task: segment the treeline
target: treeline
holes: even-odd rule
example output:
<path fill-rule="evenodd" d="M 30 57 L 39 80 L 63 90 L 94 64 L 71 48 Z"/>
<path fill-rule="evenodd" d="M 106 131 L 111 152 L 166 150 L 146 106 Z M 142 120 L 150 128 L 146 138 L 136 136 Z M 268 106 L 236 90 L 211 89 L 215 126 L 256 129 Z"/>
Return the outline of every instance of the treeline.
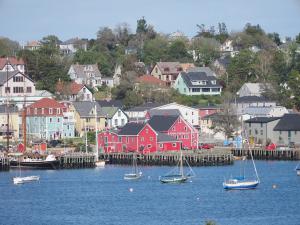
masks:
<path fill-rule="evenodd" d="M 274 98 L 286 106 L 300 108 L 300 92 L 298 88 L 300 83 L 300 34 L 293 38 L 289 38 L 284 45 L 281 39 L 277 33 L 267 33 L 258 25 L 246 24 L 242 32 L 229 33 L 225 23 L 219 23 L 217 27 L 207 27 L 203 24 L 197 26 L 196 34 L 191 40 L 183 35 L 175 36 L 158 33 L 153 26 L 148 24 L 144 17 L 137 21 L 136 27 L 133 32 L 127 24 L 120 24 L 114 28 L 102 27 L 98 30 L 96 38 L 88 40 L 88 51 L 78 50 L 73 56 L 64 56 L 59 50 L 58 44 L 62 41 L 57 37 L 50 35 L 40 40 L 42 47 L 33 51 L 21 49 L 18 43 L 5 38 L 0 38 L 0 56 L 6 56 L 17 55 L 25 60 L 28 73 L 37 83 L 37 88 L 44 89 L 54 92 L 55 85 L 59 78 L 68 81 L 67 71 L 72 63 L 91 64 L 98 64 L 101 73 L 106 76 L 112 76 L 116 65 L 122 65 L 122 80 L 120 86 L 112 90 L 112 97 L 124 100 L 129 107 L 148 101 L 154 101 L 167 102 L 176 100 L 188 105 L 202 103 L 210 101 L 218 103 L 220 99 L 208 99 L 204 97 L 190 98 L 180 95 L 172 90 L 162 93 L 149 91 L 149 87 L 137 90 L 133 85 L 133 80 L 159 61 L 174 61 L 195 63 L 196 66 L 209 66 L 213 68 L 214 61 L 222 56 L 219 48 L 226 40 L 230 39 L 236 53 L 235 57 L 230 57 L 226 72 L 222 74 L 220 78 L 225 90 L 235 94 L 244 82 L 256 82 L 271 83 L 273 87 L 265 93 L 266 96 Z M 146 67 L 136 68 L 135 62 L 144 62 Z"/>

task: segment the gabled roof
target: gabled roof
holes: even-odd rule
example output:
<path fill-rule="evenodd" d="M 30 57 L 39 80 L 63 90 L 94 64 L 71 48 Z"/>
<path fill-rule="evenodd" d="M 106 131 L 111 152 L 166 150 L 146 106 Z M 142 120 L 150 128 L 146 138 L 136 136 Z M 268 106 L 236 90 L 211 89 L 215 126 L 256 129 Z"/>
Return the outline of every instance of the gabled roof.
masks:
<path fill-rule="evenodd" d="M 99 106 L 97 102 L 85 101 L 77 101 L 72 103 L 76 111 L 79 113 L 80 117 L 95 117 L 95 115 L 93 114 L 91 114 L 92 109 L 96 108 L 95 107 L 96 104 L 97 106 L 97 116 L 105 116 L 102 111 L 100 106 Z"/>
<path fill-rule="evenodd" d="M 148 123 L 155 131 L 161 132 L 168 131 L 179 117 L 180 116 L 166 116 L 156 115 L 151 118 Z"/>
<path fill-rule="evenodd" d="M 110 118 L 112 118 L 119 109 L 118 107 L 102 107 L 101 109 L 103 114 L 107 117 Z"/>
<path fill-rule="evenodd" d="M 188 69 L 187 72 L 187 73 L 192 72 L 201 72 L 206 73 L 207 76 L 211 76 L 216 77 L 215 73 L 208 67 L 192 67 Z"/>
<path fill-rule="evenodd" d="M 275 102 L 273 101 L 268 99 L 262 96 L 242 96 L 244 97 L 239 97 L 235 99 L 232 100 L 231 103 L 235 103 L 236 100 L 236 103 L 245 103 L 260 102 Z"/>
<path fill-rule="evenodd" d="M 300 115 L 298 114 L 284 114 L 283 116 L 274 128 L 274 131 L 300 131 Z"/>
<path fill-rule="evenodd" d="M 259 96 L 264 92 L 265 88 L 271 88 L 271 84 L 267 83 L 266 84 L 262 83 L 245 83 L 241 88 L 240 90 L 245 87 L 249 89 L 247 90 L 250 90 L 253 95 L 255 95 Z"/>
<path fill-rule="evenodd" d="M 65 83 L 61 81 L 58 81 L 57 85 L 56 86 L 56 91 L 60 93 L 64 93 L 68 94 L 77 95 L 80 90 L 86 85 L 82 84 L 79 84 L 74 81 L 73 81 L 70 83 Z"/>
<path fill-rule="evenodd" d="M 175 137 L 159 132 L 158 133 L 158 138 L 157 136 L 158 142 L 170 142 L 170 141 L 174 142 L 178 142 L 180 141 L 175 138 Z"/>
<path fill-rule="evenodd" d="M 151 85 L 155 85 L 166 86 L 166 82 L 159 79 L 151 75 L 143 75 L 139 77 L 138 77 L 136 81 L 137 83 L 141 83 Z"/>
<path fill-rule="evenodd" d="M 101 74 L 98 68 L 97 64 L 88 64 L 82 65 L 78 64 L 74 64 L 70 66 L 74 69 L 74 71 L 79 78 L 86 78 L 90 75 L 87 74 L 91 73 L 96 77 L 101 77 Z"/>
<path fill-rule="evenodd" d="M 252 118 L 245 121 L 247 123 L 267 123 L 277 120 L 278 120 L 282 117 L 254 117 L 256 118 Z"/>
<path fill-rule="evenodd" d="M 57 101 L 53 99 L 49 98 L 43 98 L 34 103 L 28 106 L 28 108 L 65 108 L 65 106 Z"/>
<path fill-rule="evenodd" d="M 204 72 L 192 72 L 184 73 L 185 72 L 181 73 L 181 76 L 187 87 L 221 87 L 221 85 L 219 85 L 215 77 L 213 76 L 209 76 Z M 193 84 L 192 81 L 206 81 L 206 84 Z M 217 84 L 213 84 L 212 81 L 215 81 L 216 83 Z"/>
<path fill-rule="evenodd" d="M 181 72 L 182 70 L 182 68 L 179 62 L 157 62 L 157 66 L 158 66 L 162 73 L 163 74 L 177 74 Z"/>
<path fill-rule="evenodd" d="M 177 109 L 150 109 L 148 112 L 150 117 L 152 117 L 156 115 L 165 116 L 180 116 L 181 114 L 179 110 Z"/>
<path fill-rule="evenodd" d="M 146 124 L 140 123 L 128 122 L 130 123 L 128 123 L 123 127 L 122 127 L 118 133 L 118 135 L 136 135 L 142 130 L 145 125 Z"/>
<path fill-rule="evenodd" d="M 8 63 L 10 63 L 12 65 L 24 65 L 24 62 L 22 58 L 18 59 L 15 57 L 8 57 Z M 7 62 L 7 58 L 6 57 L 2 57 L 1 59 L 0 57 L 0 69 L 1 69 L 5 66 Z"/>
<path fill-rule="evenodd" d="M 1 85 L 5 84 L 7 80 L 7 76 L 8 76 L 8 80 L 15 76 L 15 75 L 19 74 L 23 76 L 32 82 L 34 81 L 32 79 L 21 72 L 17 70 L 13 70 L 15 71 L 7 71 L 9 72 L 1 71 L 0 74 L 0 85 Z"/>
<path fill-rule="evenodd" d="M 108 100 L 110 101 L 104 100 L 97 100 L 97 103 L 102 107 L 116 107 L 123 108 L 124 106 L 121 100 Z"/>
<path fill-rule="evenodd" d="M 32 41 L 28 41 L 25 47 L 37 47 L 41 46 L 41 43 L 38 41 L 34 40 Z"/>
<path fill-rule="evenodd" d="M 282 114 L 286 113 L 288 112 L 286 108 L 281 106 L 264 107 L 263 106 L 259 107 L 255 106 L 249 106 L 251 107 L 247 107 L 244 111 L 245 114 L 255 115 L 260 114 L 268 114 L 273 111 L 271 110 L 275 110 L 277 109 L 279 111 L 283 112 Z"/>
<path fill-rule="evenodd" d="M 36 90 L 35 92 L 35 96 L 48 97 L 53 97 L 53 94 L 46 90 Z"/>

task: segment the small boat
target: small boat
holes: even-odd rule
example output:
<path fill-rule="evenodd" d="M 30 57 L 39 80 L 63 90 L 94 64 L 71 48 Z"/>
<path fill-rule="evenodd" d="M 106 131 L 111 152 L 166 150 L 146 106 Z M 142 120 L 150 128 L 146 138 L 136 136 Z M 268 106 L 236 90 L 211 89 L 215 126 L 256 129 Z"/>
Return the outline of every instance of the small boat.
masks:
<path fill-rule="evenodd" d="M 167 174 L 163 176 L 159 179 L 161 183 L 184 183 L 189 179 L 194 176 L 194 172 L 193 171 L 189 165 L 188 163 L 187 163 L 190 169 L 190 173 L 186 174 L 184 174 L 183 165 L 183 161 L 182 152 L 180 149 L 180 158 L 176 168 L 175 169 L 177 172 L 174 173 L 174 169 L 168 174 Z M 179 173 L 178 171 L 179 169 Z"/>
<path fill-rule="evenodd" d="M 105 165 L 105 161 L 103 160 L 99 160 L 95 162 L 95 166 L 98 167 L 104 167 Z"/>
<path fill-rule="evenodd" d="M 299 177 L 300 175 L 300 163 L 298 163 L 295 169 L 296 171 L 296 173 Z"/>
<path fill-rule="evenodd" d="M 138 170 L 137 163 L 137 159 L 136 155 L 133 155 L 132 160 L 132 172 L 130 173 L 125 174 L 124 177 L 125 180 L 136 180 L 141 178 L 142 176 L 142 172 Z"/>
<path fill-rule="evenodd" d="M 38 176 L 27 176 L 23 177 L 14 177 L 13 179 L 13 183 L 16 184 L 22 184 L 35 181 L 39 181 L 40 177 Z"/>
<path fill-rule="evenodd" d="M 256 178 L 254 179 L 246 179 L 245 176 L 245 169 L 243 170 L 244 172 L 243 176 L 239 177 L 231 178 L 223 182 L 223 188 L 226 190 L 237 190 L 254 189 L 258 186 L 260 182 L 257 171 L 255 163 L 253 159 L 252 150 L 250 149 L 250 145 L 248 139 L 244 140 L 246 141 L 248 145 L 251 158 L 251 159 L 255 173 Z M 245 159 L 243 159 L 243 164 L 245 163 Z"/>

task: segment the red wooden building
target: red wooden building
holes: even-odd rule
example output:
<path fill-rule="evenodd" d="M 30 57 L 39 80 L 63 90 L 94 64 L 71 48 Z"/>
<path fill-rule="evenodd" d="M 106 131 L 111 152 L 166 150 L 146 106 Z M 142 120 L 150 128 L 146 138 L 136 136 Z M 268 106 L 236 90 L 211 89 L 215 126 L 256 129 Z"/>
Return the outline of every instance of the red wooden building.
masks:
<path fill-rule="evenodd" d="M 180 151 L 181 146 L 186 149 L 196 149 L 198 146 L 198 131 L 189 124 L 180 116 L 153 116 L 148 123 L 127 123 L 124 127 L 117 131 L 104 131 L 98 134 L 98 146 L 105 152 L 127 152 L 138 151 L 142 153 L 147 153 L 159 151 Z"/>

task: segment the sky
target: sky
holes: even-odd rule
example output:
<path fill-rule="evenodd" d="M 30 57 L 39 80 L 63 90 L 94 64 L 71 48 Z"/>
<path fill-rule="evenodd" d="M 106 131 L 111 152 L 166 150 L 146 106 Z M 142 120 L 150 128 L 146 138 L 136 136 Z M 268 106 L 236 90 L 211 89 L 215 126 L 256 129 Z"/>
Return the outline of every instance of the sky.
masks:
<path fill-rule="evenodd" d="M 1 27 L 0 36 L 6 37 L 24 44 L 28 41 L 35 40 L 39 40 L 43 37 L 52 34 L 58 36 L 60 40 L 64 41 L 73 37 L 86 38 L 96 38 L 96 33 L 100 27 L 107 26 L 113 28 L 119 24 L 128 23 L 133 33 L 135 32 L 137 20 L 144 16 L 148 24 L 153 25 L 156 31 L 164 33 L 171 33 L 177 31 L 183 32 L 190 37 L 194 36 L 197 32 L 196 24 L 205 24 L 207 27 L 212 26 L 218 27 L 218 22 L 224 22 L 229 32 L 241 31 L 246 23 L 259 24 L 267 32 L 278 32 L 282 38 L 288 36 L 294 38 L 300 31 L 300 0 L 184 0 L 0 0 L 0 15 Z"/>

